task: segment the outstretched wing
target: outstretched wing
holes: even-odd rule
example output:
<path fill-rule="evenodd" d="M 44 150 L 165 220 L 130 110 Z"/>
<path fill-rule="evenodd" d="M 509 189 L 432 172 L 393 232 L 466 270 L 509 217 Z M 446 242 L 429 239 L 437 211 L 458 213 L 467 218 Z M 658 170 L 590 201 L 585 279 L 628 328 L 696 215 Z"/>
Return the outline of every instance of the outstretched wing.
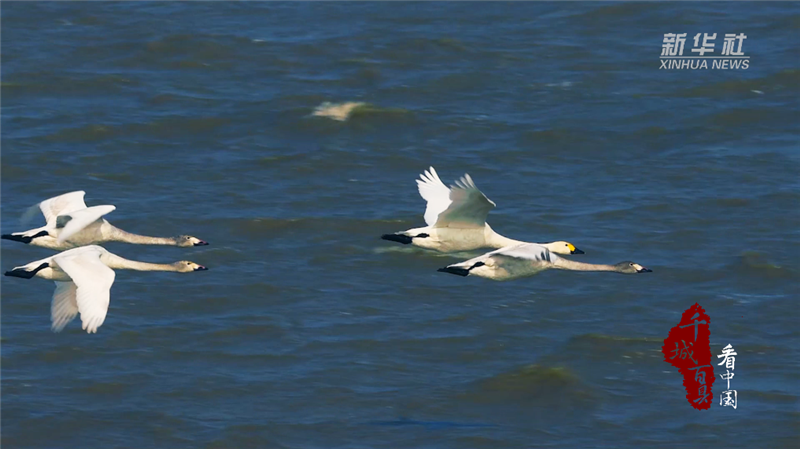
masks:
<path fill-rule="evenodd" d="M 479 262 L 484 262 L 490 257 L 496 260 L 505 258 L 514 259 L 521 259 L 544 262 L 554 262 L 559 258 L 555 254 L 550 252 L 548 248 L 534 243 L 525 243 L 505 247 L 492 251 L 460 263 L 451 266 L 470 268 Z"/>
<path fill-rule="evenodd" d="M 59 332 L 78 315 L 78 307 L 76 297 L 77 288 L 74 282 L 65 282 L 55 281 L 56 289 L 53 295 L 51 306 L 51 328 L 53 332 Z"/>
<path fill-rule="evenodd" d="M 115 206 L 109 205 L 101 205 L 87 208 L 73 212 L 69 214 L 62 214 L 57 217 L 56 222 L 56 227 L 63 227 L 58 236 L 57 242 L 62 243 L 67 240 L 72 236 L 80 231 L 103 216 L 115 210 Z"/>
<path fill-rule="evenodd" d="M 465 174 L 456 184 L 450 188 L 450 193 L 449 197 L 451 204 L 443 212 L 439 214 L 435 226 L 439 227 L 462 228 L 480 228 L 484 227 L 488 214 L 496 205 L 483 194 L 477 187 L 469 175 Z"/>
<path fill-rule="evenodd" d="M 513 246 L 505 247 L 487 254 L 494 256 L 503 256 L 512 258 L 546 262 L 554 262 L 559 258 L 555 254 L 550 252 L 549 248 L 533 243 L 526 243 Z"/>
<path fill-rule="evenodd" d="M 38 205 L 44 216 L 48 224 L 56 220 L 57 215 L 68 214 L 83 209 L 88 208 L 84 202 L 85 191 L 75 191 L 51 198 L 43 201 Z"/>
<path fill-rule="evenodd" d="M 451 205 L 450 194 L 450 190 L 440 179 L 432 166 L 421 175 L 419 180 L 417 180 L 418 188 L 420 194 L 427 203 L 426 211 L 424 217 L 426 223 L 430 226 L 434 226 L 440 214 L 446 210 Z"/>
<path fill-rule="evenodd" d="M 89 333 L 95 333 L 98 327 L 103 324 L 108 310 L 110 299 L 110 290 L 115 278 L 115 272 L 100 260 L 102 253 L 98 247 L 80 247 L 82 251 L 74 252 L 64 255 L 56 255 L 52 259 L 72 280 L 76 287 L 75 297 L 77 306 L 81 316 L 82 328 Z"/>

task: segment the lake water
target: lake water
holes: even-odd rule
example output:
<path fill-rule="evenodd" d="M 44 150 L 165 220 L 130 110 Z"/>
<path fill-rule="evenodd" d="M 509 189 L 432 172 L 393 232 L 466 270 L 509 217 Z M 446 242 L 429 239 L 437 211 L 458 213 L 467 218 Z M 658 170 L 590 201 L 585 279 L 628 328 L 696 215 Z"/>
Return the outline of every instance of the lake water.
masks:
<path fill-rule="evenodd" d="M 579 3 L 6 3 L 2 7 L 2 232 L 20 231 L 19 217 L 29 205 L 64 192 L 85 189 L 88 205 L 115 204 L 107 220 L 130 232 L 161 236 L 192 234 L 212 244 L 190 249 L 109 244 L 105 248 L 126 258 L 160 263 L 186 259 L 208 266 L 209 272 L 185 274 L 118 271 L 107 319 L 96 335 L 86 335 L 77 320 L 57 335 L 48 330 L 52 282 L 2 277 L 2 439 L 7 448 L 554 448 L 797 447 L 800 421 L 800 331 L 798 325 L 800 74 L 800 6 L 796 3 L 583 4 Z M 497 206 L 488 222 L 505 236 L 530 241 L 568 240 L 586 252 L 579 261 L 610 264 L 629 258 L 654 270 L 647 275 L 553 272 L 506 283 L 441 274 L 435 269 L 476 254 L 440 255 L 381 240 L 380 235 L 423 225 L 424 204 L 413 180 L 432 164 L 448 184 L 466 172 Z M 719 378 L 711 410 L 696 411 L 686 402 L 681 375 L 662 359 L 661 344 L 684 310 L 698 302 L 711 316 L 711 353 L 730 343 L 739 352 L 731 388 L 738 390 L 739 409 L 718 406 Z M 658 70 L 663 34 L 687 32 L 686 54 L 696 33 L 717 33 L 717 54 L 725 33 L 746 33 L 747 70 Z M 3 240 L 2 270 L 49 256 L 53 252 Z M 364 102 L 343 120 L 313 114 L 325 103 Z"/>

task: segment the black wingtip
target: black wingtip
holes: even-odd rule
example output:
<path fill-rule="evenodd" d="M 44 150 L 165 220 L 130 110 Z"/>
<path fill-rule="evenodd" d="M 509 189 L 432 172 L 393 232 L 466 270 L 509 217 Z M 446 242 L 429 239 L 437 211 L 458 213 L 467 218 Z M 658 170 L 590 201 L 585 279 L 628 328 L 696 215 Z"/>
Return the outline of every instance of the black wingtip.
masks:
<path fill-rule="evenodd" d="M 469 275 L 469 270 L 464 268 L 454 267 L 449 266 L 447 267 L 441 268 L 436 271 L 443 272 L 445 272 L 465 277 Z"/>
<path fill-rule="evenodd" d="M 406 235 L 398 234 L 385 234 L 381 236 L 381 239 L 398 242 L 404 244 L 410 244 L 412 241 L 412 237 Z"/>

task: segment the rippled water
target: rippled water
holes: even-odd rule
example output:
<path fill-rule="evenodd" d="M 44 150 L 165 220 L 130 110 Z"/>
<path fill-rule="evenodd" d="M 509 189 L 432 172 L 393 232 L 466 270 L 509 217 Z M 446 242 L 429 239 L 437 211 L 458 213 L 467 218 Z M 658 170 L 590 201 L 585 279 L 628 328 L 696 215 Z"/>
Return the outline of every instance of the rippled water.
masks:
<path fill-rule="evenodd" d="M 800 361 L 797 303 L 798 199 L 799 9 L 797 4 L 283 3 L 4 3 L 2 7 L 2 232 L 20 230 L 17 218 L 31 204 L 66 191 L 86 189 L 88 205 L 116 204 L 108 220 L 127 231 L 152 235 L 192 234 L 212 243 L 192 250 L 109 244 L 107 249 L 130 259 L 164 262 L 188 258 L 212 269 L 192 274 L 117 272 L 108 318 L 97 335 L 85 335 L 76 321 L 60 334 L 49 332 L 49 301 L 54 286 L 42 280 L 2 279 L 2 434 L 4 446 L 17 448 L 110 447 L 462 448 L 577 447 L 795 447 L 798 441 Z M 655 270 L 650 276 L 552 272 L 505 284 L 435 272 L 460 257 L 437 255 L 379 240 L 379 235 L 421 225 L 424 207 L 412 180 L 431 164 L 448 183 L 467 171 L 498 207 L 490 216 L 492 226 L 506 236 L 533 241 L 569 240 L 587 252 L 580 260 L 598 263 L 632 259 Z M 712 355 L 730 342 L 739 353 L 732 387 L 738 390 L 740 407 L 695 411 L 686 403 L 680 374 L 662 360 L 660 346 L 682 312 L 697 301 L 710 314 Z M 746 33 L 751 69 L 744 71 L 659 71 L 658 57 L 665 32 Z M 50 255 L 50 251 L 2 241 L 3 270 Z M 340 118 L 313 114 L 325 103 L 363 103 Z"/>

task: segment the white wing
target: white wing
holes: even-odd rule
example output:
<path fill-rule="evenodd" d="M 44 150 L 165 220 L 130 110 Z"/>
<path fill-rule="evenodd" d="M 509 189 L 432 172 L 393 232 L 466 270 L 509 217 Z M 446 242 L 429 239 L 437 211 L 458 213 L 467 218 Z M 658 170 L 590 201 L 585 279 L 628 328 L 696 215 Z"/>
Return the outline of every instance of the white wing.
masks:
<path fill-rule="evenodd" d="M 39 203 L 39 207 L 43 214 L 48 224 L 55 220 L 58 215 L 69 214 L 78 210 L 88 208 L 84 202 L 85 191 L 75 191 L 51 198 L 43 201 Z"/>
<path fill-rule="evenodd" d="M 450 188 L 450 193 L 449 198 L 451 203 L 447 209 L 440 213 L 436 222 L 436 227 L 464 228 L 469 228 L 484 227 L 489 212 L 495 207 L 495 203 L 490 200 L 478 189 L 469 175 L 465 174 L 456 184 Z"/>
<path fill-rule="evenodd" d="M 88 246 L 80 248 L 54 256 L 52 260 L 70 277 L 76 286 L 76 303 L 81 316 L 82 328 L 89 333 L 95 333 L 98 327 L 103 324 L 108 310 L 110 299 L 110 290 L 115 278 L 115 272 L 100 260 L 102 253 L 101 248 L 94 246 Z"/>
<path fill-rule="evenodd" d="M 523 259 L 550 262 L 555 262 L 558 258 L 555 254 L 551 253 L 547 247 L 535 244 L 526 243 L 506 247 L 489 252 L 482 255 L 454 265 L 460 267 L 472 267 L 475 263 L 482 262 L 491 257 L 498 258 L 506 257 L 516 259 Z"/>
<path fill-rule="evenodd" d="M 427 206 L 424 218 L 426 223 L 430 226 L 434 226 L 440 214 L 446 210 L 451 205 L 450 194 L 450 190 L 440 179 L 432 166 L 419 176 L 421 179 L 417 181 L 419 193 L 427 202 Z"/>
<path fill-rule="evenodd" d="M 83 229 L 103 216 L 115 210 L 115 206 L 109 205 L 99 205 L 72 212 L 68 214 L 62 214 L 58 217 L 68 216 L 72 218 L 64 225 L 58 236 L 57 242 L 62 243 Z M 60 221 L 57 218 L 56 222 Z"/>
<path fill-rule="evenodd" d="M 486 254 L 486 256 L 502 256 L 521 259 L 550 262 L 554 262 L 559 258 L 553 253 L 551 253 L 549 249 L 541 245 L 530 243 L 529 243 L 502 248 Z"/>
<path fill-rule="evenodd" d="M 79 312 L 76 297 L 77 286 L 72 282 L 65 282 L 55 281 L 56 289 L 53 296 L 51 306 L 51 320 L 53 332 L 59 332 L 76 317 Z"/>

